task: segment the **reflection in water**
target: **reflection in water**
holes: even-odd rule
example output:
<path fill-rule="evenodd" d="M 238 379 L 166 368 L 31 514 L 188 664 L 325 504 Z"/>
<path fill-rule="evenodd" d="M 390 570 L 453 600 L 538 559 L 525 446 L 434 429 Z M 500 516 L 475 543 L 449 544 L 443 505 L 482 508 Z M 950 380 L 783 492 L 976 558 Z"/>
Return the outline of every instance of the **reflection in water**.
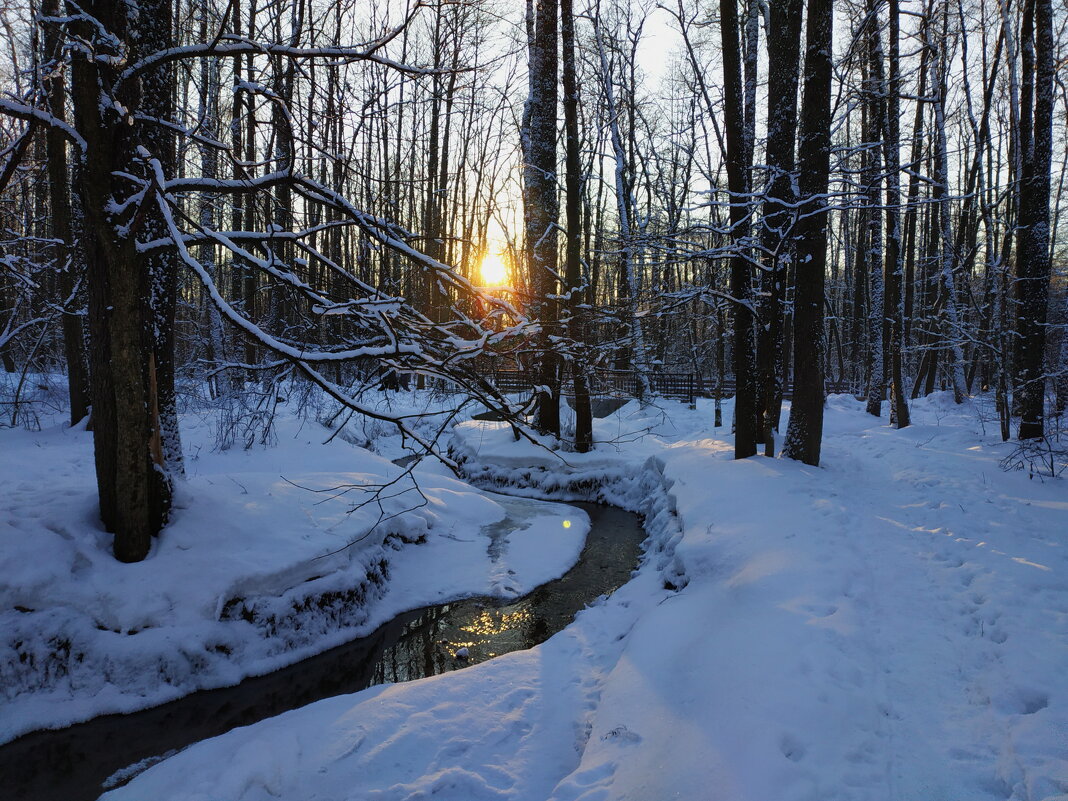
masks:
<path fill-rule="evenodd" d="M 542 586 L 520 600 L 510 603 L 492 599 L 479 598 L 427 608 L 405 624 L 404 631 L 394 644 L 387 647 L 375 669 L 373 683 L 404 681 L 445 672 L 477 663 L 504 653 L 533 647 L 567 626 L 584 606 L 601 595 L 609 593 L 626 581 L 638 559 L 644 534 L 635 516 L 612 507 L 576 503 L 590 514 L 592 527 L 580 560 L 565 576 Z M 456 658 L 457 650 L 467 648 L 466 657 Z"/>
<path fill-rule="evenodd" d="M 249 679 L 234 687 L 199 692 L 162 706 L 128 715 L 105 716 L 61 730 L 32 733 L 0 748 L 0 792 L 4 797 L 26 801 L 92 801 L 102 792 L 101 785 L 112 774 L 129 765 L 324 698 L 357 691 L 373 684 L 405 681 L 458 669 L 509 652 L 535 646 L 566 626 L 585 605 L 625 583 L 637 563 L 644 534 L 637 516 L 612 507 L 575 503 L 590 515 L 592 526 L 579 562 L 565 575 L 511 604 L 484 598 L 439 605 L 399 615 L 372 634 L 263 677 Z M 500 547 L 501 538 L 491 537 L 491 548 Z M 467 658 L 457 657 L 458 649 L 467 648 Z"/>

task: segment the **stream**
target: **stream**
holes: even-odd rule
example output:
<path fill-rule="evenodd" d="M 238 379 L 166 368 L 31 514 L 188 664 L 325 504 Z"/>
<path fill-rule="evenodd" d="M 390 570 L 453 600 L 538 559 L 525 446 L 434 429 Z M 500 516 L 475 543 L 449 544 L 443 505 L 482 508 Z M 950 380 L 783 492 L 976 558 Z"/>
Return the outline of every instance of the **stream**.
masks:
<path fill-rule="evenodd" d="M 422 608 L 394 617 L 371 634 L 262 677 L 250 678 L 233 687 L 197 692 L 167 704 L 131 714 L 102 716 L 61 730 L 33 732 L 0 747 L 0 786 L 4 797 L 26 801 L 94 801 L 104 791 L 120 785 L 145 768 L 123 770 L 146 760 L 155 761 L 194 743 L 328 697 L 354 692 L 376 684 L 406 681 L 462 668 L 509 652 L 533 647 L 567 626 L 584 607 L 625 583 L 638 563 L 645 534 L 639 516 L 613 507 L 584 503 L 574 503 L 591 517 L 591 528 L 578 561 L 565 575 L 508 604 L 498 599 L 476 598 Z M 491 536 L 490 551 L 499 540 Z"/>

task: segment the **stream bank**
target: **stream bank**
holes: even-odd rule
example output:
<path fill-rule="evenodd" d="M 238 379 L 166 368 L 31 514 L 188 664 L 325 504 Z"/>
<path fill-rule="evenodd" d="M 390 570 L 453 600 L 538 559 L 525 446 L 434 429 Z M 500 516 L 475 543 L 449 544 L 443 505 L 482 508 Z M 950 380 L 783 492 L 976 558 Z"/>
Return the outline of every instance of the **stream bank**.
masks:
<path fill-rule="evenodd" d="M 0 768 L 7 790 L 24 801 L 92 801 L 102 792 L 127 780 L 156 760 L 193 743 L 321 699 L 354 692 L 376 684 L 410 680 L 465 667 L 511 651 L 533 647 L 568 625 L 579 610 L 625 583 L 638 563 L 645 534 L 639 516 L 614 507 L 577 503 L 591 518 L 591 529 L 577 564 L 563 576 L 510 603 L 486 597 L 426 607 L 399 615 L 369 635 L 273 673 L 245 681 L 233 687 L 195 693 L 165 705 L 127 715 L 109 715 L 56 731 L 33 732 L 0 748 Z M 466 659 L 455 656 L 461 648 L 467 648 Z"/>

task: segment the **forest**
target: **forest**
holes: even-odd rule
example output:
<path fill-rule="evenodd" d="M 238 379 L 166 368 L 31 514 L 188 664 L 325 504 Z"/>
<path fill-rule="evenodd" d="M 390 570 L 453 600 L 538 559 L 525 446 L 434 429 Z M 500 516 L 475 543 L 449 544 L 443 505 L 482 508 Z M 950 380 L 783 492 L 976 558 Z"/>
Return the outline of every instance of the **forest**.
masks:
<path fill-rule="evenodd" d="M 841 528 L 872 536 L 890 519 L 1060 576 L 1068 509 L 1061 476 L 1068 464 L 1068 4 L 1048 0 L 371 0 L 39 0 L 0 7 L 0 486 L 0 519 L 10 523 L 0 551 L 0 674 L 13 722 L 0 731 L 0 743 L 114 712 L 125 712 L 283 667 L 357 636 L 420 603 L 473 595 L 520 596 L 566 571 L 590 525 L 571 525 L 587 512 L 551 512 L 486 493 L 613 504 L 641 516 L 648 536 L 634 580 L 606 596 L 635 595 L 632 622 L 602 608 L 563 630 L 642 632 L 662 591 L 695 601 L 717 583 L 713 563 L 763 565 L 783 542 L 744 541 L 744 531 L 823 533 L 797 559 L 845 560 L 829 537 Z M 982 640 L 997 628 L 980 610 L 1002 584 L 1040 666 L 981 678 L 999 714 L 1041 726 L 1013 769 L 976 744 L 971 757 L 899 755 L 909 793 L 952 762 L 932 785 L 959 792 L 967 764 L 998 765 L 960 798 L 1055 799 L 1068 792 L 1068 763 L 1047 748 L 1068 701 L 1047 688 L 1068 657 L 1052 636 L 1064 627 L 1068 592 L 1051 577 L 1015 583 L 989 565 L 989 590 L 965 589 Z M 541 767 L 503 795 L 428 771 L 406 790 L 472 798 L 706 797 L 700 757 L 681 755 L 677 785 L 647 789 L 647 773 L 616 758 L 603 796 L 576 769 Z M 737 766 L 767 764 L 717 742 L 724 797 L 832 798 Z M 810 630 L 847 608 L 829 579 L 793 578 L 761 595 L 771 609 L 808 609 Z M 437 541 L 447 529 L 490 537 L 489 561 L 504 570 L 498 521 L 514 521 L 508 570 L 485 587 L 460 580 L 469 557 Z M 132 635 L 176 624 L 168 611 L 134 611 L 154 581 L 165 599 L 201 611 L 180 655 Z M 818 758 L 831 739 L 803 746 L 788 732 L 771 749 L 793 769 Z M 443 585 L 404 576 L 437 548 L 458 577 Z M 579 759 L 634 742 L 628 726 L 586 721 L 602 738 Z M 574 676 L 617 676 L 622 657 L 609 646 Z M 805 650 L 806 632 L 769 625 L 754 634 Z M 846 576 L 868 576 L 881 544 L 842 563 Z M 872 779 L 863 798 L 919 798 Z M 912 609 L 898 607 L 883 634 L 904 636 Z M 903 561 L 894 581 L 879 572 L 884 590 L 919 581 Z M 36 706 L 72 697 L 82 705 L 56 717 Z M 403 798 L 399 774 L 366 796 Z M 912 521 L 910 508 L 929 508 L 955 522 Z M 960 559 L 914 542 L 927 564 Z M 853 769 L 820 762 L 842 789 Z M 865 697 L 900 698 L 900 686 L 880 685 Z M 456 640 L 448 658 L 466 665 L 470 646 Z M 785 668 L 768 682 L 793 699 Z M 986 719 L 976 741 L 988 744 L 1000 724 Z M 259 633 L 206 634 L 227 622 Z M 716 665 L 748 688 L 738 662 Z M 752 729 L 782 722 L 770 705 Z M 236 528 L 201 541 L 216 519 Z M 930 677 L 921 658 L 896 667 Z M 930 722 L 914 718 L 899 734 L 923 732 Z M 145 647 L 103 643 L 115 632 Z M 683 638 L 651 643 L 681 654 Z M 631 711 L 655 730 L 657 712 Z"/>

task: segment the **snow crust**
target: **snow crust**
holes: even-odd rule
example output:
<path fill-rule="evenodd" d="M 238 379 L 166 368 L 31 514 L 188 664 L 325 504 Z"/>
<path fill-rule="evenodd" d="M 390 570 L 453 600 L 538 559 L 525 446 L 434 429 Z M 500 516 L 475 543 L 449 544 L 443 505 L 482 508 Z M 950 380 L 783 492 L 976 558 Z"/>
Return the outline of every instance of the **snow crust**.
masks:
<path fill-rule="evenodd" d="M 734 462 L 728 432 L 710 427 L 711 409 L 664 403 L 664 412 L 627 407 L 595 430 L 601 441 L 644 427 L 653 432 L 643 440 L 565 459 L 511 439 L 501 425 L 460 425 L 452 449 L 478 481 L 500 484 L 527 482 L 531 493 L 581 494 L 584 479 L 617 471 L 606 492 L 634 500 L 644 473 L 671 501 L 649 524 L 656 544 L 633 580 L 543 645 L 461 671 L 331 699 L 195 745 L 105 797 L 117 799 L 452 799 L 456 801 L 658 799 L 924 799 L 1063 801 L 1068 798 L 1068 495 L 1064 481 L 1029 481 L 1024 473 L 1003 474 L 996 463 L 1010 449 L 982 430 L 979 406 L 956 407 L 941 394 L 914 404 L 915 426 L 898 432 L 864 413 L 862 404 L 844 395 L 829 399 L 822 468 L 760 457 Z M 664 589 L 671 576 L 680 578 L 681 591 Z"/>
<path fill-rule="evenodd" d="M 426 461 L 414 470 L 418 486 L 396 465 L 339 437 L 324 445 L 331 432 L 316 423 L 280 415 L 275 447 L 213 452 L 213 422 L 190 417 L 184 421 L 188 480 L 180 483 L 171 522 L 144 562 L 126 566 L 115 561 L 97 516 L 90 433 L 58 426 L 41 431 L 0 431 L 0 643 L 0 743 L 37 728 L 55 728 L 108 712 L 124 712 L 156 705 L 196 690 L 233 684 L 248 676 L 265 673 L 364 634 L 402 611 L 470 595 L 515 597 L 565 572 L 578 558 L 589 522 L 576 508 L 514 499 L 501 502 Z M 356 511 L 351 508 L 369 497 L 367 488 L 391 482 L 380 505 L 370 504 Z M 491 532 L 503 530 L 509 547 L 489 549 Z"/>

